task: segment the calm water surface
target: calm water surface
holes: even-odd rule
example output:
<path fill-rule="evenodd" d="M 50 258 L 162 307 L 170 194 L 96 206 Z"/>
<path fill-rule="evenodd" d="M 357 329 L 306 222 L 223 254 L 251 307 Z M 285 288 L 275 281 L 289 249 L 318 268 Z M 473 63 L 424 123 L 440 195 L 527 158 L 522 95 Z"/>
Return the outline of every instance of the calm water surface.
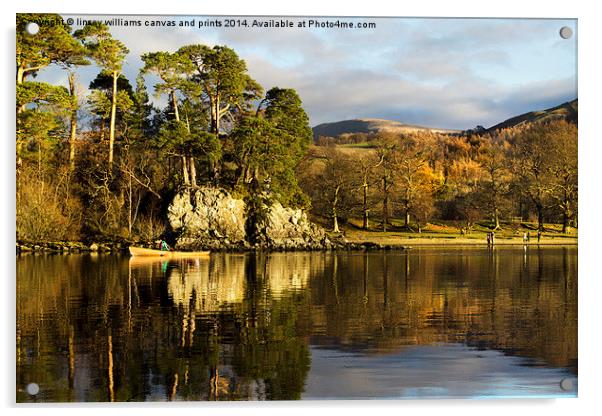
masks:
<path fill-rule="evenodd" d="M 208 259 L 165 261 L 131 259 L 120 255 L 25 255 L 17 257 L 17 398 L 18 402 L 217 400 L 276 400 L 346 398 L 487 397 L 575 397 L 577 388 L 577 247 L 457 248 L 419 248 L 405 252 L 279 253 L 266 255 L 217 254 Z M 28 383 L 37 383 L 41 390 L 33 397 L 25 391 Z M 562 390 L 559 383 L 565 378 L 573 382 L 573 388 Z"/>

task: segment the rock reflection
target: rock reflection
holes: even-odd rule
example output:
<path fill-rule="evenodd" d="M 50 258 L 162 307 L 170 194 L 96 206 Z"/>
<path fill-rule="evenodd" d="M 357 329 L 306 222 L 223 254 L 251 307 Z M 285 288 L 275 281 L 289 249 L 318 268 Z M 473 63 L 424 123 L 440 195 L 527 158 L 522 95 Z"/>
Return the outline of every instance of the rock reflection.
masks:
<path fill-rule="evenodd" d="M 169 295 L 175 304 L 201 312 L 217 311 L 222 307 L 242 303 L 247 293 L 247 280 L 253 281 L 259 278 L 267 296 L 279 298 L 295 291 L 304 289 L 308 286 L 310 275 L 318 273 L 324 266 L 324 256 L 318 256 L 307 253 L 274 253 L 257 259 L 242 255 L 225 255 L 208 259 L 171 260 L 162 263 L 161 270 L 158 274 L 167 278 Z M 157 274 L 157 269 L 149 271 Z"/>
<path fill-rule="evenodd" d="M 220 306 L 242 302 L 245 289 L 244 258 L 228 258 L 218 266 L 215 262 L 211 263 L 209 259 L 199 259 L 175 262 L 169 264 L 166 276 L 168 283 L 168 294 L 175 304 L 201 312 L 218 311 Z"/>

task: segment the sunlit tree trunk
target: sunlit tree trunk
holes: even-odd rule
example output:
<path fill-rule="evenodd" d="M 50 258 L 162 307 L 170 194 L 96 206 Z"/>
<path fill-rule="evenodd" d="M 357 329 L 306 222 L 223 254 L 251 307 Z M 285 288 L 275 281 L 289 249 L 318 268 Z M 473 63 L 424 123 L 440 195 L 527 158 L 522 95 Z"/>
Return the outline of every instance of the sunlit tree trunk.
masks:
<path fill-rule="evenodd" d="M 182 154 L 181 159 L 182 166 L 183 180 L 185 185 L 190 185 L 187 163 L 187 157 L 183 155 Z"/>
<path fill-rule="evenodd" d="M 174 90 L 171 93 L 172 102 L 174 109 L 174 114 L 175 120 L 179 122 L 180 121 L 179 112 L 177 101 L 177 98 Z"/>
<path fill-rule="evenodd" d="M 219 91 L 210 98 L 211 112 L 211 130 L 214 135 L 219 139 L 220 127 L 220 120 L 223 115 L 228 111 L 227 107 L 220 110 L 220 104 Z M 210 167 L 212 175 L 212 180 L 214 185 L 217 185 L 219 180 L 220 174 L 220 163 L 216 161 L 212 161 Z"/>
<path fill-rule="evenodd" d="M 131 238 L 133 222 L 132 219 L 132 208 L 133 198 L 132 193 L 133 189 L 132 178 L 132 173 L 128 174 L 128 236 L 130 236 Z"/>
<path fill-rule="evenodd" d="M 190 182 L 192 186 L 197 186 L 196 177 L 196 170 L 195 161 L 193 157 L 189 157 L 188 164 L 189 162 L 190 176 Z"/>
<path fill-rule="evenodd" d="M 116 111 L 117 103 L 117 88 L 118 72 L 114 70 L 112 74 L 113 78 L 112 96 L 111 105 L 110 127 L 109 132 L 109 167 L 111 167 L 113 162 L 113 150 L 115 138 Z"/>
<path fill-rule="evenodd" d="M 17 171 L 17 181 L 19 177 L 19 168 L 22 163 L 21 153 L 22 145 L 22 139 L 17 139 L 16 147 L 17 161 L 16 165 Z M 24 79 L 24 66 L 17 66 L 17 85 L 22 84 Z M 16 129 L 19 138 L 20 124 L 21 124 L 20 119 L 18 115 L 26 109 L 24 105 L 17 108 L 17 112 Z M 19 203 L 17 203 L 17 207 L 19 207 Z"/>
<path fill-rule="evenodd" d="M 499 208 L 498 210 L 497 205 L 494 204 L 493 212 L 494 216 L 493 220 L 494 224 L 494 230 L 497 230 L 501 228 L 500 223 Z"/>
<path fill-rule="evenodd" d="M 339 196 L 340 186 L 337 186 L 335 189 L 334 198 L 332 204 L 333 229 L 333 232 L 339 233 L 340 232 L 338 224 L 338 215 L 337 208 Z"/>
<path fill-rule="evenodd" d="M 362 186 L 363 190 L 363 228 L 364 230 L 368 230 L 369 226 L 369 218 L 368 197 L 368 186 L 367 179 L 365 176 L 364 179 Z"/>
<path fill-rule="evenodd" d="M 182 168 L 183 179 L 184 185 L 190 185 L 190 179 L 188 163 L 188 158 L 182 154 L 181 158 Z M 174 108 L 174 116 L 176 121 L 179 122 L 180 120 L 179 111 L 175 91 L 172 91 L 171 94 L 172 103 Z"/>
<path fill-rule="evenodd" d="M 19 85 L 23 83 L 24 79 L 25 68 L 23 66 L 19 66 L 18 68 L 17 66 L 17 80 L 16 78 L 17 85 Z"/>
<path fill-rule="evenodd" d="M 71 112 L 70 117 L 70 125 L 69 148 L 69 161 L 70 169 L 73 171 L 75 167 L 75 144 L 77 128 L 77 109 L 75 105 L 77 99 L 75 85 L 75 72 L 70 72 L 68 77 L 69 87 L 69 91 L 72 98 L 74 102 L 74 107 Z"/>
<path fill-rule="evenodd" d="M 212 133 L 219 137 L 220 123 L 220 103 L 219 94 L 217 94 L 211 98 L 211 122 L 212 126 L 211 127 Z"/>

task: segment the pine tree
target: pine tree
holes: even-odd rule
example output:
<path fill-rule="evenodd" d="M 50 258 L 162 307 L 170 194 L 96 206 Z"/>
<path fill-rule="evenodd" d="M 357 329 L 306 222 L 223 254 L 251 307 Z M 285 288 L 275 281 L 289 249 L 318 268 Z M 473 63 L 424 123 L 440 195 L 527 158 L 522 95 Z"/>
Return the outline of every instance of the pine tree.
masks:
<path fill-rule="evenodd" d="M 113 150 L 115 138 L 115 127 L 117 106 L 118 84 L 118 80 L 122 70 L 122 67 L 125 57 L 129 52 L 125 45 L 111 36 L 108 26 L 101 24 L 88 24 L 84 28 L 79 30 L 74 33 L 75 37 L 81 40 L 85 47 L 90 51 L 90 55 L 99 66 L 108 74 L 112 77 L 111 105 L 109 135 L 109 152 L 108 163 L 110 168 L 113 163 Z"/>

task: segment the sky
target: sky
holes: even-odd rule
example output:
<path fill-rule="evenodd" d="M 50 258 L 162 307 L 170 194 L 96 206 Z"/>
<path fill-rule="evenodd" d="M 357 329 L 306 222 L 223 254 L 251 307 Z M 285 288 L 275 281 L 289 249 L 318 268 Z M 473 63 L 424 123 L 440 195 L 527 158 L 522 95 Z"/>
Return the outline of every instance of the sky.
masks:
<path fill-rule="evenodd" d="M 140 54 L 156 51 L 174 51 L 187 44 L 226 45 L 234 49 L 247 64 L 249 74 L 267 90 L 274 86 L 296 89 L 310 118 L 310 125 L 356 118 L 378 118 L 438 128 L 466 129 L 481 125 L 488 127 L 520 113 L 548 108 L 577 98 L 577 20 L 532 19 L 356 18 L 314 18 L 319 21 L 367 22 L 376 24 L 375 28 L 357 29 L 296 27 L 310 18 L 283 18 L 293 22 L 294 28 L 267 28 L 251 27 L 253 21 L 281 20 L 277 17 L 139 16 L 119 16 L 119 18 L 142 21 L 142 27 L 112 26 L 111 34 L 130 49 L 123 72 L 133 85 L 142 63 Z M 40 72 L 38 80 L 67 85 L 66 73 L 58 68 L 50 67 Z M 199 21 L 217 20 L 225 24 L 226 19 L 247 20 L 248 27 L 199 27 Z M 98 72 L 98 68 L 91 66 L 78 69 L 79 81 L 85 89 Z M 187 21 L 194 19 L 194 27 L 145 26 L 146 22 Z M 116 16 L 64 15 L 63 18 L 105 20 Z M 564 25 L 574 30 L 571 39 L 561 39 L 559 31 Z M 159 80 L 148 75 L 147 84 L 152 95 L 152 86 Z M 164 105 L 165 98 L 152 97 L 157 105 Z M 81 28 L 75 20 L 72 29 Z"/>

